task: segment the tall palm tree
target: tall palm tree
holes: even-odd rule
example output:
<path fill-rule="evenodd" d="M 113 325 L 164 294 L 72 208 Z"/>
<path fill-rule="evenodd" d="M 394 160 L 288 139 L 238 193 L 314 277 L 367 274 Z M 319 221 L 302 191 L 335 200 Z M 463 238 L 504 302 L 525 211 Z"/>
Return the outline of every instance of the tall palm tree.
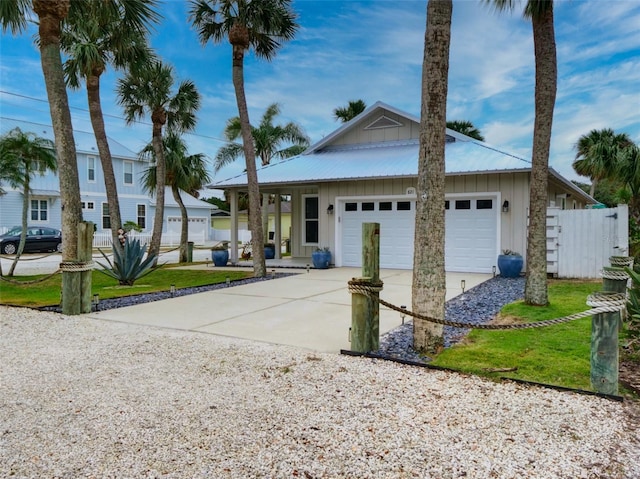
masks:
<path fill-rule="evenodd" d="M 363 100 L 359 99 L 360 100 L 350 100 L 347 105 L 348 106 L 335 108 L 333 111 L 335 119 L 345 123 L 349 121 L 354 118 L 365 110 L 367 106 Z"/>
<path fill-rule="evenodd" d="M 163 148 L 166 165 L 166 184 L 171 188 L 172 194 L 181 212 L 181 233 L 179 257 L 180 262 L 187 262 L 188 222 L 188 213 L 181 196 L 180 191 L 185 191 L 193 196 L 211 179 L 207 169 L 206 158 L 204 154 L 197 154 L 189 155 L 187 145 L 179 134 L 174 131 L 170 131 L 163 137 Z M 157 184 L 157 166 L 151 166 L 143 174 L 142 181 L 146 191 L 155 193 Z M 141 151 L 141 158 L 149 160 L 155 159 L 153 144 L 149 144 Z"/>
<path fill-rule="evenodd" d="M 446 107 L 448 88 L 449 55 L 451 34 L 452 0 L 428 0 L 422 80 L 422 100 L 420 130 L 420 143 L 414 245 L 414 263 L 412 287 L 412 311 L 438 319 L 444 319 L 446 290 L 444 262 L 445 226 L 445 198 L 444 194 L 445 172 Z M 417 318 L 414 321 L 414 348 L 427 354 L 437 353 L 443 346 L 443 327 Z"/>
<path fill-rule="evenodd" d="M 270 104 L 265 112 L 258 127 L 251 127 L 252 136 L 256 155 L 260 158 L 262 166 L 266 166 L 275 158 L 282 159 L 291 157 L 302 153 L 309 145 L 309 139 L 301 126 L 293 122 L 289 122 L 284 125 L 273 125 L 274 118 L 281 112 L 278 103 Z M 236 160 L 244 155 L 244 148 L 236 142 L 241 136 L 241 123 L 239 117 L 233 117 L 227 121 L 224 133 L 225 138 L 230 142 L 225 146 L 220 148 L 214 160 L 214 172 L 218 171 L 224 166 Z M 262 222 L 263 232 L 268 228 L 268 207 L 270 195 L 263 193 L 262 204 Z"/>
<path fill-rule="evenodd" d="M 525 294 L 526 304 L 543 306 L 548 304 L 546 238 L 546 217 L 548 186 L 548 167 L 553 117 L 557 87 L 557 61 L 554 22 L 553 0 L 528 0 L 524 10 L 525 17 L 531 18 L 534 44 L 535 66 L 535 112 L 532 155 L 532 165 L 530 185 L 529 224 L 527 248 L 527 260 Z M 485 0 L 494 4 L 498 10 L 513 10 L 515 0 Z"/>
<path fill-rule="evenodd" d="M 57 171 L 57 164 L 54 143 L 50 140 L 39 137 L 34 133 L 24 133 L 18 128 L 14 128 L 0 139 L 0 171 L 11 172 L 5 180 L 14 188 L 21 188 L 23 192 L 23 202 L 21 218 L 22 231 L 16 255 L 7 276 L 12 276 L 26 243 L 28 214 L 31 190 L 30 183 L 35 174 L 43 175 L 48 171 Z"/>
<path fill-rule="evenodd" d="M 480 141 L 484 141 L 485 139 L 481 133 L 480 130 L 475 127 L 472 122 L 463 120 L 456 120 L 452 121 L 446 121 L 446 127 L 453 130 Z"/>
<path fill-rule="evenodd" d="M 227 39 L 232 46 L 232 78 L 235 91 L 240 121 L 247 175 L 249 199 L 249 227 L 252 233 L 252 242 L 254 273 L 257 277 L 266 277 L 266 268 L 263 248 L 264 234 L 261 219 L 260 197 L 251 128 L 244 87 L 244 53 L 252 49 L 258 57 L 271 60 L 284 42 L 293 38 L 298 28 L 295 15 L 290 6 L 292 0 L 191 0 L 190 18 L 198 33 L 201 41 L 204 45 L 210 40 L 214 43 L 220 43 Z"/>
<path fill-rule="evenodd" d="M 631 142 L 626 147 L 622 148 L 618 151 L 618 155 L 616 163 L 615 177 L 626 186 L 630 194 L 629 206 L 631 217 L 637 226 L 640 226 L 640 146 Z"/>
<path fill-rule="evenodd" d="M 58 165 L 62 211 L 62 229 L 64 236 L 62 261 L 77 261 L 78 225 L 82 218 L 82 214 L 76 152 L 67 93 L 64 78 L 60 46 L 61 27 L 70 11 L 79 6 L 81 2 L 73 2 L 69 0 L 1 0 L 0 5 L 0 21 L 4 31 L 11 30 L 14 35 L 23 32 L 33 11 L 38 17 L 38 44 L 54 133 Z M 63 312 L 68 313 L 66 306 L 72 302 L 63 300 Z"/>
<path fill-rule="evenodd" d="M 117 69 L 122 69 L 133 63 L 143 63 L 148 60 L 150 54 L 146 41 L 146 35 L 150 26 L 161 18 L 154 9 L 157 4 L 156 0 L 87 0 L 80 3 L 81 7 L 73 11 L 71 21 L 64 26 L 61 42 L 63 50 L 67 55 L 64 67 L 67 84 L 74 89 L 80 88 L 83 80 L 86 86 L 90 117 L 98 149 L 104 177 L 114 247 L 123 248 L 118 240 L 118 230 L 122 227 L 122 223 L 116 182 L 109 145 L 105 128 L 100 96 L 100 78 L 110 64 Z"/>
<path fill-rule="evenodd" d="M 196 121 L 195 113 L 200 106 L 200 96 L 193 82 L 187 80 L 180 83 L 176 92 L 172 94 L 173 83 L 173 68 L 157 60 L 153 60 L 128 71 L 127 76 L 117 81 L 117 89 L 120 103 L 124 109 L 126 122 L 131 123 L 147 115 L 151 117 L 152 125 L 152 142 L 156 163 L 156 205 L 152 237 L 148 254 L 158 257 L 160 248 L 163 225 L 166 172 L 166 166 L 162 141 L 164 125 L 170 130 L 180 133 L 191 130 L 195 127 Z"/>
<path fill-rule="evenodd" d="M 625 133 L 617 134 L 611 129 L 606 128 L 601 130 L 592 130 L 587 134 L 581 136 L 575 145 L 576 153 L 575 161 L 572 165 L 577 174 L 590 177 L 591 181 L 590 196 L 594 196 L 596 187 L 598 182 L 612 175 L 615 170 L 615 164 L 620 150 L 632 145 L 630 137 Z"/>

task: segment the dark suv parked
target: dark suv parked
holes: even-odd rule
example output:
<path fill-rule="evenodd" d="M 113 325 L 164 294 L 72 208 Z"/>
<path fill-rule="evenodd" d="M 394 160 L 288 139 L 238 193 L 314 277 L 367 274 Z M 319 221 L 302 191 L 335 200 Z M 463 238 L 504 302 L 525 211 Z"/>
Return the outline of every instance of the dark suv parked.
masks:
<path fill-rule="evenodd" d="M 24 252 L 58 251 L 62 252 L 62 242 L 61 231 L 53 228 L 45 227 L 29 226 L 27 229 L 27 234 Z M 11 255 L 17 253 L 22 228 L 18 226 L 13 228 L 5 234 L 0 235 L 0 253 Z"/>

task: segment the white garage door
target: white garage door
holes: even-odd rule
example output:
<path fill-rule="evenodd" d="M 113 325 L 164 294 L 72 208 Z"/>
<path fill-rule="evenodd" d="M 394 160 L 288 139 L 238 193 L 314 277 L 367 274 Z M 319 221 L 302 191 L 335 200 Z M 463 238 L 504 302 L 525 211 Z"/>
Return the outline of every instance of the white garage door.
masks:
<path fill-rule="evenodd" d="M 207 219 L 203 217 L 188 217 L 188 240 L 200 243 L 204 242 L 206 238 Z M 181 217 L 167 217 L 167 230 L 170 235 L 180 235 L 181 229 Z"/>
<path fill-rule="evenodd" d="M 340 206 L 342 233 L 342 265 L 360 267 L 362 260 L 361 244 L 362 222 L 380 222 L 380 268 L 413 269 L 413 250 L 415 215 L 415 201 L 400 199 L 389 200 L 382 198 L 373 200 L 345 200 Z M 496 260 L 497 248 L 497 201 L 494 197 L 478 197 L 448 198 L 446 205 L 445 267 L 449 271 L 476 272 L 491 272 Z"/>

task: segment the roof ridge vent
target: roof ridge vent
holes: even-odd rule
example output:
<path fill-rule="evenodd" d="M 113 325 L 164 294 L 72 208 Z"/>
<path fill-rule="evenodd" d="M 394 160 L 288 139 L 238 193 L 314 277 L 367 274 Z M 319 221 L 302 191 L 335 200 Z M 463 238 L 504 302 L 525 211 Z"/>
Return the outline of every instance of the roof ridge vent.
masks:
<path fill-rule="evenodd" d="M 364 127 L 364 130 L 387 128 L 399 127 L 403 126 L 403 124 L 394 119 L 390 118 L 385 115 L 382 115 L 374 121 L 368 125 Z"/>

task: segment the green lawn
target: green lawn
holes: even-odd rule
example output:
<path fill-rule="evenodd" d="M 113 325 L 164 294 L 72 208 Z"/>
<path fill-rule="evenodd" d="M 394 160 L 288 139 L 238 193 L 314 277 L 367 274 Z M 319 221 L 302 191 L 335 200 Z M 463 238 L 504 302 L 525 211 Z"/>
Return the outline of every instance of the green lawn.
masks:
<path fill-rule="evenodd" d="M 484 376 L 513 378 L 567 387 L 590 390 L 590 344 L 591 316 L 559 325 L 540 328 L 517 330 L 473 330 L 463 342 L 447 349 L 437 356 L 431 364 Z M 590 293 L 601 290 L 601 282 L 553 280 L 549 282 L 549 295 L 550 305 L 546 307 L 527 306 L 521 301 L 506 305 L 500 313 L 504 316 L 513 317 L 514 322 L 530 322 L 556 318 L 587 310 L 586 299 Z M 489 372 L 490 369 L 517 368 L 514 372 Z"/>
<path fill-rule="evenodd" d="M 215 284 L 225 282 L 227 277 L 232 281 L 253 277 L 253 272 L 239 271 L 222 271 L 214 268 L 194 270 L 176 269 L 175 267 L 161 266 L 155 271 L 139 280 L 132 286 L 119 286 L 117 281 L 99 272 L 94 270 L 92 274 L 92 294 L 98 294 L 101 299 L 105 299 L 159 291 L 168 291 L 173 283 L 177 289 L 191 287 Z M 37 307 L 56 305 L 60 303 L 61 281 L 61 274 L 56 274 L 45 281 L 32 284 L 17 285 L 6 281 L 0 281 L 0 304 L 20 306 Z M 36 276 L 18 276 L 10 279 L 18 281 L 33 281 L 46 275 Z"/>

